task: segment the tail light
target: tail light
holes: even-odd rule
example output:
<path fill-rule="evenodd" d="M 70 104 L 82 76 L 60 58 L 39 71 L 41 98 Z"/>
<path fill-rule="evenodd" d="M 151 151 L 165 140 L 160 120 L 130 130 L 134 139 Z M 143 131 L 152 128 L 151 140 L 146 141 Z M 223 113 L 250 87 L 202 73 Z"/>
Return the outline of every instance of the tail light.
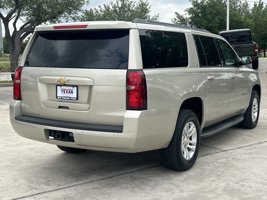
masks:
<path fill-rule="evenodd" d="M 255 45 L 254 51 L 258 53 L 259 50 L 258 45 Z"/>
<path fill-rule="evenodd" d="M 21 100 L 21 79 L 22 67 L 17 67 L 15 71 L 13 86 L 13 99 L 16 100 Z"/>
<path fill-rule="evenodd" d="M 127 92 L 126 103 L 127 110 L 146 110 L 147 108 L 147 96 L 146 79 L 143 70 L 128 70 L 127 73 L 127 83 L 126 88 Z"/>

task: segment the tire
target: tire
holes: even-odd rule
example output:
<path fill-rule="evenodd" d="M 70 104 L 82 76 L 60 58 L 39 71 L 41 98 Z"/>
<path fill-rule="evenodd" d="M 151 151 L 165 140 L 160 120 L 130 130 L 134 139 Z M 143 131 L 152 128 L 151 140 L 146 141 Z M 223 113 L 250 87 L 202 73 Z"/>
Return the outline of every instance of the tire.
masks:
<path fill-rule="evenodd" d="M 86 150 L 85 149 L 73 148 L 69 147 L 61 146 L 58 145 L 57 147 L 61 150 L 67 153 L 73 153 L 73 154 L 85 152 Z"/>
<path fill-rule="evenodd" d="M 252 61 L 252 68 L 254 69 L 258 69 L 259 65 L 259 60 L 257 57 L 256 59 Z"/>
<path fill-rule="evenodd" d="M 182 109 L 179 114 L 177 122 L 175 131 L 172 139 L 169 145 L 166 149 L 161 149 L 161 158 L 162 164 L 171 169 L 179 171 L 184 171 L 190 169 L 194 164 L 197 158 L 200 142 L 200 127 L 198 119 L 195 113 L 189 110 Z M 191 128 L 191 137 L 187 137 L 189 132 Z"/>
<path fill-rule="evenodd" d="M 260 109 L 260 100 L 258 92 L 254 90 L 252 90 L 251 97 L 250 101 L 249 106 L 246 111 L 243 117 L 244 117 L 244 120 L 240 123 L 240 127 L 248 129 L 252 129 L 256 127 L 258 122 L 259 115 Z"/>

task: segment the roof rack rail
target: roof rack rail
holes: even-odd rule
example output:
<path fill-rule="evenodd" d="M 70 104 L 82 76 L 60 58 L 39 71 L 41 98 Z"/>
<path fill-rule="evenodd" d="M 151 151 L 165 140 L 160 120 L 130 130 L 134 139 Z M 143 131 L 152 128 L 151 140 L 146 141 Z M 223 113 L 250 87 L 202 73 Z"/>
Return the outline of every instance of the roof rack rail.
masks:
<path fill-rule="evenodd" d="M 169 23 L 163 22 L 154 21 L 143 19 L 135 18 L 137 19 L 135 19 L 131 22 L 136 23 L 150 24 L 159 25 L 172 27 L 181 28 L 192 30 L 202 31 L 205 32 L 209 32 L 208 30 L 204 29 L 196 28 L 182 25 Z"/>

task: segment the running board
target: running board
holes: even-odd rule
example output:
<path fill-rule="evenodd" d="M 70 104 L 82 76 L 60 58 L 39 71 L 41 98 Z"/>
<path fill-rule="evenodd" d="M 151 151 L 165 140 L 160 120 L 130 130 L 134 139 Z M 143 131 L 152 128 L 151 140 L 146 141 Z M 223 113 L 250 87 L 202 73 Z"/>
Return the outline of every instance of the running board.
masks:
<path fill-rule="evenodd" d="M 243 116 L 237 116 L 226 120 L 222 122 L 211 126 L 203 129 L 201 136 L 201 138 L 206 138 L 214 135 L 222 131 L 238 124 L 244 120 Z"/>

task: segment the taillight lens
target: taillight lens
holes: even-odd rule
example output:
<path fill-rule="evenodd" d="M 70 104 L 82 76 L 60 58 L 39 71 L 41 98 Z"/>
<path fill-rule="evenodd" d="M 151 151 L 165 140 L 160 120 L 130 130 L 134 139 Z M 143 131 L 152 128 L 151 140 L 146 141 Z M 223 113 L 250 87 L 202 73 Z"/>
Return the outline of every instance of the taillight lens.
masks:
<path fill-rule="evenodd" d="M 13 86 L 13 99 L 16 100 L 21 100 L 21 79 L 22 67 L 17 67 L 15 71 Z"/>
<path fill-rule="evenodd" d="M 259 51 L 259 49 L 258 45 L 255 45 L 255 50 L 254 48 L 255 52 L 257 52 Z"/>
<path fill-rule="evenodd" d="M 144 74 L 143 70 L 128 70 L 127 73 L 127 83 L 126 87 L 127 93 L 127 97 L 126 102 L 127 100 L 126 106 L 128 107 L 125 109 L 130 110 L 146 110 L 147 108 L 147 91 L 145 74 Z"/>

